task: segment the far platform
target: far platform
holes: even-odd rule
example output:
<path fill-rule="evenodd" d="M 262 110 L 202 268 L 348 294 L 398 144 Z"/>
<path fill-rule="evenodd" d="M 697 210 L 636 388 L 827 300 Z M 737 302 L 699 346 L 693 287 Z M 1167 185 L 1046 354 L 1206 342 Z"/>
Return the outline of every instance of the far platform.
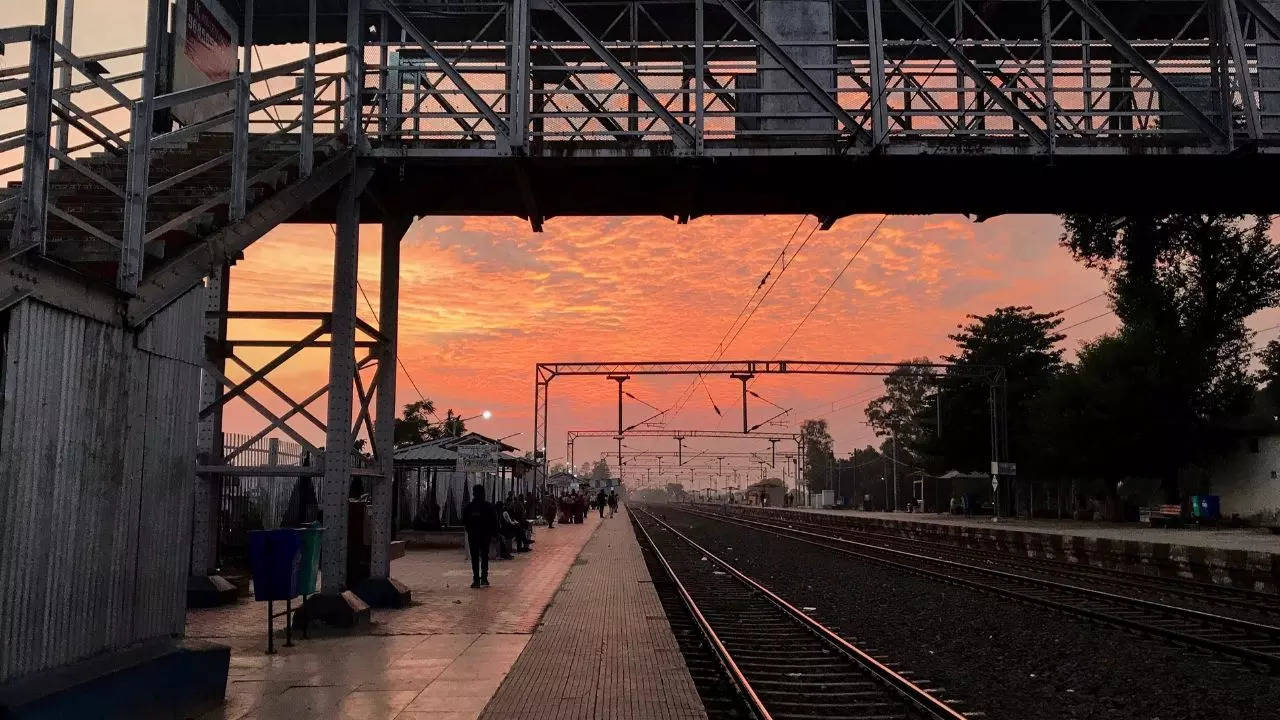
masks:
<path fill-rule="evenodd" d="M 784 518 L 790 515 L 808 516 L 810 522 L 850 526 L 924 540 L 945 541 L 1028 556 L 1241 587 L 1270 592 L 1280 591 L 1280 538 L 1264 529 L 1157 529 L 1137 523 L 1117 523 L 1062 520 L 1000 518 L 998 522 L 989 516 L 958 516 L 939 514 L 800 508 L 763 508 L 755 506 L 716 504 L 717 507 Z"/>
<path fill-rule="evenodd" d="M 997 522 L 990 516 L 970 516 L 930 513 L 882 512 L 810 508 L 790 508 L 798 511 L 824 513 L 854 517 L 955 526 L 985 528 L 999 528 L 1004 530 L 1063 535 L 1080 536 L 1103 539 L 1173 544 L 1227 550 L 1238 550 L 1250 552 L 1280 553 L 1280 537 L 1263 528 L 1216 529 L 1212 528 L 1158 528 L 1135 522 L 1115 522 L 1048 519 L 1002 518 Z"/>

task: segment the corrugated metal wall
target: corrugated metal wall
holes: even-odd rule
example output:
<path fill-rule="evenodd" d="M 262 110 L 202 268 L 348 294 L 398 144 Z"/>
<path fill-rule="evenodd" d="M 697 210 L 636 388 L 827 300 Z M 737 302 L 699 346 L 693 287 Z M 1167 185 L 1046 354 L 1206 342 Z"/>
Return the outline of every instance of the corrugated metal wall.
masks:
<path fill-rule="evenodd" d="M 0 324 L 3 339 L 0 408 L 0 682 L 156 637 L 183 633 L 201 345 L 202 289 L 197 288 L 156 317 L 143 331 L 134 334 L 29 300 L 14 306 Z"/>

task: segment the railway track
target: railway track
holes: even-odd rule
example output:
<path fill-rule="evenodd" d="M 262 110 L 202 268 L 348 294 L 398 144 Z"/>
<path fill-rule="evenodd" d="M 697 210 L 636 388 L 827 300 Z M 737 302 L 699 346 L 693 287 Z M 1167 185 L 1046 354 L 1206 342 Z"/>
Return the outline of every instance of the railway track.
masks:
<path fill-rule="evenodd" d="M 870 652 L 849 642 L 652 514 L 638 509 L 631 513 L 640 538 L 652 551 L 749 712 L 759 720 L 877 720 L 893 718 L 926 718 L 932 720 L 961 720 L 967 717 L 936 696 L 934 690 L 874 658 Z"/>
<path fill-rule="evenodd" d="M 1280 595 L 1247 589 L 1174 578 L 1143 575 L 1122 570 L 1073 564 L 1055 560 L 1018 556 L 935 541 L 910 538 L 858 528 L 833 526 L 809 521 L 800 512 L 795 519 L 787 519 L 786 524 L 842 538 L 933 555 L 960 561 L 1002 566 L 1019 572 L 1049 575 L 1078 584 L 1135 593 L 1154 593 L 1205 606 L 1228 608 L 1259 617 L 1280 616 Z M 718 516 L 741 517 L 712 511 Z"/>
<path fill-rule="evenodd" d="M 801 541 L 874 562 L 957 585 L 962 585 L 1162 638 L 1180 645 L 1212 651 L 1273 672 L 1280 671 L 1280 627 L 1147 600 L 1016 572 L 867 543 L 827 532 L 798 528 L 770 521 L 681 508 L 682 512 Z"/>

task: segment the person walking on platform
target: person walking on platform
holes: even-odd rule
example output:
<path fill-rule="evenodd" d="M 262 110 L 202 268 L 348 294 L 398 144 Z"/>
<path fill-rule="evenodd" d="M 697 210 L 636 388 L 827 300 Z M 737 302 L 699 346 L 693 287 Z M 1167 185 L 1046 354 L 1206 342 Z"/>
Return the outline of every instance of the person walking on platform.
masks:
<path fill-rule="evenodd" d="M 609 517 L 613 517 L 616 513 L 618 508 L 618 497 L 616 491 L 611 491 L 608 497 Z"/>
<path fill-rule="evenodd" d="M 604 512 L 607 502 L 606 494 L 603 488 L 598 491 L 595 503 L 599 512 L 599 516 L 603 519 L 605 517 Z"/>
<path fill-rule="evenodd" d="M 495 507 L 485 500 L 485 490 L 483 485 L 478 484 L 473 487 L 472 499 L 463 509 L 462 516 L 466 539 L 472 564 L 473 578 L 472 588 L 489 587 L 488 574 L 488 555 L 490 543 L 498 529 L 498 520 Z"/>

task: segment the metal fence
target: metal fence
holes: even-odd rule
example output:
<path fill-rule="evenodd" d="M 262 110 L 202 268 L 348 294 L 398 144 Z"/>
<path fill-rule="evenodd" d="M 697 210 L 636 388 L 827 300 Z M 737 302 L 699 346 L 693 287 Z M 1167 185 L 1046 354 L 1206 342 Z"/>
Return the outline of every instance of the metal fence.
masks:
<path fill-rule="evenodd" d="M 303 484 L 310 484 L 314 498 L 320 497 L 322 480 L 318 478 L 239 476 L 230 475 L 223 478 L 220 498 L 219 557 L 221 561 L 242 559 L 247 553 L 249 531 L 277 528 L 284 522 L 291 502 L 304 502 L 294 496 L 300 492 L 304 493 Z M 300 445 L 275 438 L 260 438 L 229 461 L 232 466 L 295 466 L 309 464 L 309 460 Z M 223 433 L 224 452 L 228 453 L 249 441 L 248 434 Z"/>

